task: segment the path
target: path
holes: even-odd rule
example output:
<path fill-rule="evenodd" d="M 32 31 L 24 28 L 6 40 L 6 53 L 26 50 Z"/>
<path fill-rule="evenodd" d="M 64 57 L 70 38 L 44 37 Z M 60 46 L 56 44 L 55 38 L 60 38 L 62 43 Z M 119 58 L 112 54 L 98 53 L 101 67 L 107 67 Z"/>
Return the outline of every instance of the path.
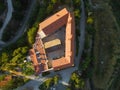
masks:
<path fill-rule="evenodd" d="M 78 56 L 76 60 L 75 65 L 77 67 L 79 67 L 79 65 L 82 53 L 84 49 L 85 35 L 85 19 L 86 21 L 85 9 L 83 0 L 81 0 L 81 11 L 82 9 L 81 13 L 80 26 L 80 32 L 79 43 L 79 47 Z"/>
<path fill-rule="evenodd" d="M 24 85 L 14 90 L 26 90 L 24 89 L 28 90 L 25 88 L 31 88 L 33 90 L 40 90 L 38 89 L 41 84 L 48 79 L 48 77 L 44 77 L 42 78 L 37 78 L 33 80 L 30 81 Z"/>
<path fill-rule="evenodd" d="M 5 29 L 10 20 L 11 20 L 12 16 L 13 8 L 12 1 L 11 0 L 7 0 L 8 8 L 8 10 L 6 18 L 2 27 L 0 30 L 0 41 L 2 38 L 3 32 Z"/>

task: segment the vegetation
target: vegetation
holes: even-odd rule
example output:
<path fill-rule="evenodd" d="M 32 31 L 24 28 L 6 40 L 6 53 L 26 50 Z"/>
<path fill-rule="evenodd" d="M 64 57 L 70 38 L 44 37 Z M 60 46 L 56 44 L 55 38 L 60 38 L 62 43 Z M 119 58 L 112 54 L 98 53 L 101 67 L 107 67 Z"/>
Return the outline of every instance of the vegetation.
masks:
<path fill-rule="evenodd" d="M 110 0 L 110 2 L 109 2 L 112 8 L 112 10 L 119 25 L 120 25 L 120 16 L 119 14 L 120 10 L 119 12 L 120 5 L 119 0 L 115 0 L 114 2 L 114 0 Z"/>
<path fill-rule="evenodd" d="M 27 75 L 33 74 L 33 68 L 31 64 L 31 62 L 28 62 L 24 63 L 24 60 L 26 60 L 26 55 L 28 55 L 28 52 L 34 42 L 36 33 L 38 29 L 39 23 L 41 21 L 51 14 L 52 13 L 57 11 L 59 4 L 60 5 L 67 4 L 71 4 L 67 1 L 61 0 L 52 0 L 48 1 L 44 0 L 44 5 L 39 5 L 39 4 L 37 1 L 36 5 L 35 9 L 34 9 L 29 21 L 28 25 L 27 32 L 23 33 L 25 34 L 21 36 L 22 37 L 18 39 L 18 41 L 13 44 L 10 45 L 2 50 L 2 52 L 0 52 L 0 64 L 1 70 L 9 70 L 16 71 L 16 68 L 18 68 L 20 72 L 21 72 Z M 25 8 L 23 9 L 21 3 L 26 2 L 27 4 L 27 1 L 23 0 L 14 0 L 14 7 L 16 7 L 16 9 L 14 13 L 14 18 L 13 20 L 18 24 L 14 27 L 10 25 L 9 28 L 10 26 L 9 31 L 11 28 L 11 32 L 8 33 L 7 28 L 6 31 L 3 33 L 5 33 L 3 37 L 4 37 L 4 41 L 7 41 L 11 39 L 11 35 L 12 37 L 18 29 L 20 23 L 21 18 L 23 18 L 23 14 L 25 14 L 25 12 L 23 11 L 22 14 L 22 16 L 20 12 L 17 11 L 25 10 Z M 40 86 L 40 88 L 46 88 L 48 89 L 51 85 L 55 85 L 57 84 L 59 79 L 58 76 L 53 77 L 55 78 L 50 79 Z M 79 9 L 79 4 L 78 4 L 80 0 L 76 0 L 75 4 L 74 2 L 74 7 L 78 7 L 74 12 L 76 17 L 76 19 L 79 23 L 78 19 L 80 19 L 80 17 L 79 13 L 80 13 Z M 23 84 L 19 83 L 21 84 L 15 84 L 13 83 L 16 83 L 17 79 L 12 81 L 11 81 L 9 85 L 6 88 L 12 89 L 15 88 L 16 88 L 15 85 L 18 86 Z M 80 35 L 79 30 L 78 31 L 77 30 L 79 36 Z M 9 22 L 12 24 L 13 21 Z M 12 88 L 11 88 L 13 84 L 14 85 Z M 52 9 L 56 8 L 55 9 L 55 10 Z M 21 82 L 22 82 L 22 80 L 20 81 Z M 57 4 L 58 6 L 56 6 Z M 15 12 L 19 12 L 17 13 Z M 80 28 L 76 28 L 78 29 Z M 19 81 L 19 79 L 17 80 Z M 37 18 L 34 18 L 35 17 Z M 79 82 L 78 83 L 79 85 Z"/>
<path fill-rule="evenodd" d="M 1 70 L 11 70 L 16 71 L 16 68 L 19 68 L 21 70 L 19 71 L 23 71 L 21 72 L 27 75 L 33 74 L 33 70 L 31 66 L 32 66 L 31 63 L 26 63 L 28 62 L 24 63 L 24 61 L 26 58 L 26 56 L 28 52 L 28 47 L 20 47 L 18 48 L 13 51 L 12 50 L 9 52 L 5 52 L 7 51 L 2 52 L 0 56 L 1 61 L 0 62 Z"/>
<path fill-rule="evenodd" d="M 18 68 L 22 71 L 21 72 L 28 75 L 33 74 L 34 70 L 33 72 L 33 68 L 30 61 L 30 63 L 24 63 L 24 60 L 26 60 L 26 57 L 30 48 L 32 48 L 29 46 L 32 46 L 32 43 L 29 43 L 29 41 L 32 36 L 30 37 L 27 37 L 27 32 L 26 34 L 25 32 L 23 36 L 22 34 L 22 37 L 18 39 L 18 41 L 13 44 L 9 45 L 8 47 L 4 48 L 0 54 L 0 60 L 1 58 L 0 64 L 1 70 L 11 70 L 15 71 L 16 68 Z M 33 26 L 29 26 L 29 27 L 35 28 L 34 27 L 32 27 L 36 25 L 35 29 L 34 30 L 38 31 L 37 30 L 38 23 L 36 22 L 39 22 L 40 19 L 37 19 L 40 18 L 42 18 L 42 15 L 39 14 L 39 15 L 35 13 L 37 16 L 33 15 L 32 16 L 38 17 L 38 18 L 35 19 L 37 20 L 32 20 L 33 19 L 35 18 L 31 18 L 31 20 L 32 21 L 34 21 L 34 23 L 29 22 L 31 23 L 29 24 Z M 38 10 L 41 8 L 37 6 Z M 31 30 L 32 30 L 32 29 L 28 29 Z M 28 34 L 30 36 L 29 33 Z M 34 34 L 35 36 L 35 33 Z"/>
<path fill-rule="evenodd" d="M 81 14 L 80 7 L 80 3 L 81 5 L 80 0 L 76 0 L 72 2 L 73 4 L 73 9 L 75 18 L 75 22 L 76 34 L 76 57 L 78 55 L 79 45 L 79 40 L 78 39 L 80 35 L 80 25 L 79 27 L 80 23 L 80 15 L 81 17 L 80 12 Z"/>
<path fill-rule="evenodd" d="M 73 73 L 72 73 L 69 83 L 70 83 L 70 87 L 67 88 L 67 90 L 76 90 L 83 89 L 85 84 L 85 83 L 84 79 L 80 76 L 79 75 L 79 74 L 75 72 Z"/>
<path fill-rule="evenodd" d="M 116 64 L 114 66 L 114 70 L 112 74 L 111 79 L 109 81 L 108 88 L 106 89 L 110 90 L 114 90 L 112 89 L 117 90 L 119 90 L 120 88 L 120 84 L 119 86 L 120 80 L 120 76 L 119 78 L 120 72 L 120 57 L 119 59 L 120 55 L 119 53 L 120 53 L 119 49 L 120 47 L 119 48 L 120 41 L 119 43 L 120 37 L 118 33 L 120 33 L 119 29 L 120 31 L 119 27 L 120 29 L 119 25 L 120 27 L 120 17 L 118 13 L 120 12 L 118 8 L 120 8 L 120 4 L 118 2 L 120 1 L 116 0 L 117 1 L 110 0 L 109 4 L 110 4 L 114 15 L 116 19 L 113 19 L 116 21 L 115 24 L 117 28 L 113 27 L 116 29 L 116 35 L 115 33 L 116 37 L 116 41 L 115 39 L 114 44 L 115 42 L 114 47 L 114 57 L 116 61 Z"/>
<path fill-rule="evenodd" d="M 43 72 L 42 75 L 43 76 L 49 75 L 50 73 L 48 70 L 47 72 Z"/>
<path fill-rule="evenodd" d="M 115 70 L 119 68 L 118 64 L 119 54 L 119 35 L 118 33 L 120 33 L 119 28 L 113 14 L 111 10 L 112 10 L 111 6 L 107 3 L 109 3 L 109 0 L 105 0 L 100 1 L 96 0 L 97 4 L 100 4 L 98 5 L 103 7 L 99 9 L 99 8 L 94 11 L 94 14 L 93 12 L 91 17 L 91 11 L 88 15 L 88 18 L 87 23 L 89 24 L 87 28 L 87 32 L 90 34 L 93 34 L 94 38 L 93 54 L 95 58 L 93 58 L 94 62 L 93 61 L 92 65 L 94 68 L 92 72 L 92 78 L 95 88 L 95 89 L 100 90 L 119 90 L 119 84 L 118 86 L 119 80 L 118 76 L 120 72 Z M 119 17 L 118 15 L 117 19 Z M 113 9 L 116 10 L 118 9 Z M 111 1 L 113 0 L 110 0 Z M 112 4 L 113 6 L 113 3 Z M 93 27 L 95 28 L 92 28 Z"/>
<path fill-rule="evenodd" d="M 6 75 L 0 75 L 0 81 L 3 81 L 5 79 Z"/>
<path fill-rule="evenodd" d="M 22 22 L 24 17 L 26 13 L 26 11 L 28 7 L 30 2 L 28 1 L 30 0 L 12 0 L 13 4 L 13 6 L 14 10 L 12 11 L 14 11 L 12 17 L 13 18 L 9 21 L 11 22 L 9 23 L 4 31 L 2 39 L 4 40 L 2 41 L 8 41 L 12 39 L 13 39 L 13 37 L 17 32 L 18 31 L 20 26 L 21 26 L 21 22 Z"/>
<path fill-rule="evenodd" d="M 2 90 L 12 90 L 18 87 L 23 85 L 30 80 L 22 77 L 15 77 L 13 78 L 9 81 L 8 81 L 6 85 L 1 87 Z"/>
<path fill-rule="evenodd" d="M 2 27 L 3 23 L 4 22 L 0 21 L 0 29 Z"/>
<path fill-rule="evenodd" d="M 6 5 L 4 0 L 1 0 L 0 3 L 0 15 L 3 13 L 6 8 Z"/>
<path fill-rule="evenodd" d="M 43 84 L 39 86 L 39 89 L 42 90 L 49 90 L 50 88 L 51 87 L 58 84 L 59 78 L 59 76 L 57 75 L 52 78 L 47 79 Z"/>

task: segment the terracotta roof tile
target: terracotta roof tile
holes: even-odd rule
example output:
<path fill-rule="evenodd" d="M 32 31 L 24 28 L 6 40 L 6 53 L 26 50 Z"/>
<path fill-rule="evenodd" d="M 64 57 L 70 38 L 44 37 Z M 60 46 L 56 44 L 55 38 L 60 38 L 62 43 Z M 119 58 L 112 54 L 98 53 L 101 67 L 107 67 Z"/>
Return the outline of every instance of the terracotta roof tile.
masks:
<path fill-rule="evenodd" d="M 75 28 L 74 15 L 70 13 L 65 9 L 64 9 L 60 11 L 47 19 L 38 25 L 40 25 L 40 27 L 38 31 L 39 32 L 41 32 L 41 30 L 47 35 L 48 35 L 54 32 L 59 28 L 66 24 L 66 36 L 65 34 L 66 38 L 65 43 L 66 43 L 65 48 L 65 57 L 60 58 L 52 61 L 52 66 L 54 69 L 55 70 L 62 69 L 72 66 L 74 63 L 74 44 L 75 32 Z M 35 64 L 35 71 L 38 73 L 42 72 L 43 70 L 47 70 L 48 68 L 47 63 L 46 65 L 47 61 L 46 53 L 45 51 L 42 40 L 40 39 L 39 34 L 37 34 L 35 44 L 33 46 L 34 49 L 32 49 L 31 48 L 30 53 L 34 66 Z M 37 52 L 41 53 L 37 56 L 36 55 L 36 51 L 35 53 L 34 48 Z M 38 63 L 38 57 L 40 58 L 40 63 Z"/>
<path fill-rule="evenodd" d="M 64 9 L 60 11 L 55 14 L 44 21 L 39 24 L 39 28 L 38 32 L 41 32 L 41 29 L 46 35 L 46 36 L 54 32 L 60 28 L 61 26 L 65 25 L 67 21 L 68 15 L 69 12 L 65 9 Z"/>

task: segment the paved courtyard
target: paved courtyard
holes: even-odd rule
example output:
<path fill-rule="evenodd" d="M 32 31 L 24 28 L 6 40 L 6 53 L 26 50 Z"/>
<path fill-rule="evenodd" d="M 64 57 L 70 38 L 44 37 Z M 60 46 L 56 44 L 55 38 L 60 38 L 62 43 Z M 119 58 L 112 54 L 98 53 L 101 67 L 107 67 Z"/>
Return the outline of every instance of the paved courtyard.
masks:
<path fill-rule="evenodd" d="M 59 39 L 61 41 L 61 45 L 60 45 L 57 47 L 54 46 L 52 47 L 48 49 L 50 50 L 46 49 L 46 53 L 49 61 L 50 60 L 51 60 L 59 58 L 64 57 L 65 53 L 65 27 L 63 27 L 61 28 L 52 34 L 48 36 L 42 40 L 44 44 L 47 42 L 57 39 Z"/>

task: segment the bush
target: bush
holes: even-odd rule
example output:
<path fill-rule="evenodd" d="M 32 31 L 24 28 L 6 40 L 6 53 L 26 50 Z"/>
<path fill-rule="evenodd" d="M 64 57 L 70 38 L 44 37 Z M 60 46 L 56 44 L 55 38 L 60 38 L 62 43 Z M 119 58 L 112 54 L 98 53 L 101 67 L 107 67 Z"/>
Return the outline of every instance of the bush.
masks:
<path fill-rule="evenodd" d="M 3 23 L 4 22 L 0 21 L 0 29 L 2 27 Z"/>
<path fill-rule="evenodd" d="M 53 83 L 53 78 L 50 78 L 47 80 L 41 85 L 39 87 L 40 90 L 44 90 L 48 89 L 52 86 L 54 82 Z"/>
<path fill-rule="evenodd" d="M 6 1 L 2 0 L 0 2 L 0 14 L 2 14 L 6 8 L 5 3 L 5 2 Z"/>
<path fill-rule="evenodd" d="M 54 84 L 57 85 L 59 80 L 59 76 L 55 75 L 57 76 L 54 76 L 53 81 L 54 79 Z"/>
<path fill-rule="evenodd" d="M 88 17 L 87 20 L 88 25 L 89 24 L 93 24 L 93 18 L 92 17 Z"/>
<path fill-rule="evenodd" d="M 3 81 L 5 79 L 6 75 L 0 75 L 0 81 Z"/>
<path fill-rule="evenodd" d="M 56 85 L 57 84 L 59 80 L 59 76 L 57 75 L 52 78 L 47 79 L 43 84 L 39 86 L 39 89 L 42 90 L 49 90 L 51 86 Z"/>
<path fill-rule="evenodd" d="M 37 28 L 35 27 L 31 27 L 33 28 L 29 29 L 28 33 L 27 31 L 28 41 L 31 46 L 35 41 L 35 38 L 37 30 Z"/>
<path fill-rule="evenodd" d="M 12 90 L 24 84 L 28 81 L 30 81 L 28 79 L 24 81 L 24 78 L 22 77 L 17 77 L 12 79 L 6 84 L 6 85 L 2 87 L 2 90 Z"/>
<path fill-rule="evenodd" d="M 70 86 L 72 90 L 81 89 L 83 89 L 85 84 L 84 78 L 83 80 L 82 77 L 79 76 L 78 73 L 74 73 L 76 72 L 72 73 L 70 80 Z"/>
<path fill-rule="evenodd" d="M 43 72 L 42 75 L 43 76 L 49 75 L 50 73 L 48 70 L 47 72 Z"/>

